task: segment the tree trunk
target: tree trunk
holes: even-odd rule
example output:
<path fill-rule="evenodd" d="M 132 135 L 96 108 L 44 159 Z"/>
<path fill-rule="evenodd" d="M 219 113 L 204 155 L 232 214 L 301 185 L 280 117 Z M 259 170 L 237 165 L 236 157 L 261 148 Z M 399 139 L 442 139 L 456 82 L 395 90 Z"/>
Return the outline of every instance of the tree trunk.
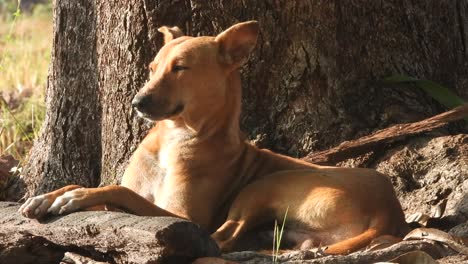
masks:
<path fill-rule="evenodd" d="M 423 92 L 413 87 L 394 87 L 380 82 L 383 78 L 396 74 L 405 74 L 442 83 L 468 99 L 468 14 L 468 2 L 463 0 L 445 1 L 402 0 L 398 1 L 237 1 L 138 1 L 134 0 L 122 2 L 98 1 L 94 10 L 94 1 L 80 1 L 73 3 L 55 2 L 55 35 L 53 59 L 48 90 L 48 108 L 42 136 L 35 144 L 27 169 L 27 181 L 29 194 L 47 191 L 68 183 L 88 185 L 118 183 L 128 159 L 146 130 L 131 111 L 130 100 L 147 79 L 147 63 L 152 60 L 161 44 L 161 37 L 156 30 L 161 25 L 177 25 L 191 35 L 215 35 L 237 22 L 254 19 L 260 21 L 261 33 L 257 47 L 249 62 L 243 69 L 243 108 L 242 127 L 256 143 L 293 156 L 302 156 L 311 151 L 322 150 L 343 141 L 355 138 L 392 124 L 416 121 L 441 111 L 442 107 Z"/>
<path fill-rule="evenodd" d="M 95 39 L 95 23 L 96 19 L 95 4 L 93 0 L 79 0 L 75 1 L 54 1 L 54 35 L 50 69 L 46 94 L 46 102 L 47 112 L 40 137 L 35 143 L 24 171 L 24 180 L 27 186 L 27 196 L 49 191 L 73 182 L 85 186 L 94 186 L 99 184 L 100 175 L 101 139 L 101 109 L 99 101 L 97 61 Z"/>
<path fill-rule="evenodd" d="M 145 1 L 133 0 L 131 1 L 97 1 L 98 11 L 97 41 L 99 72 L 99 87 L 102 92 L 102 129 L 103 133 L 102 142 L 102 184 L 118 183 L 124 172 L 128 160 L 148 127 L 144 126 L 145 122 L 132 111 L 131 102 L 134 96 L 143 85 L 148 78 L 148 65 L 153 59 L 162 44 L 157 28 L 165 23 L 170 24 L 184 25 L 190 17 L 190 8 L 185 1 Z"/>
<path fill-rule="evenodd" d="M 468 1 L 342 1 L 245 1 L 241 3 L 234 1 L 193 1 L 196 10 L 193 20 L 195 31 L 212 34 L 238 21 L 253 19 L 259 20 L 261 25 L 261 36 L 254 56 L 243 70 L 244 112 L 242 123 L 245 130 L 262 145 L 293 156 L 301 156 L 311 151 L 321 150 L 336 145 L 340 142 L 368 134 L 372 131 L 396 123 L 416 121 L 440 111 L 440 107 L 423 92 L 409 87 L 397 88 L 382 84 L 382 79 L 393 74 L 403 74 L 436 81 L 448 86 L 468 98 L 467 5 Z"/>

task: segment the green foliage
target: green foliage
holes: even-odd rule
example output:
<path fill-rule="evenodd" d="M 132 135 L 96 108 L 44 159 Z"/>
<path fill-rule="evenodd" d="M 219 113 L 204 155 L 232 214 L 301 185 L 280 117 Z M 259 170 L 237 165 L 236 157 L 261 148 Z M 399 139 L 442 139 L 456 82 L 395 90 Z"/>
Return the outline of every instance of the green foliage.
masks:
<path fill-rule="evenodd" d="M 4 16 L 10 16 L 16 12 L 19 8 L 19 1 L 15 0 L 0 0 L 0 14 Z"/>
<path fill-rule="evenodd" d="M 45 116 L 45 107 L 42 100 L 44 98 L 36 97 L 31 97 L 22 99 L 21 105 L 14 109 L 10 109 L 5 100 L 0 98 L 0 154 L 9 154 L 13 156 L 18 160 L 23 161 L 34 139 L 38 136 L 40 128 Z"/>
<path fill-rule="evenodd" d="M 52 40 L 52 17 L 50 5 L 38 5 L 29 12 L 24 13 L 19 10 L 19 1 L 10 1 L 0 0 L 0 155 L 8 154 L 13 155 L 15 159 L 23 161 L 32 144 L 32 140 L 38 136 L 41 125 L 45 115 L 45 105 L 44 100 L 48 66 L 50 59 L 50 52 Z"/>
<path fill-rule="evenodd" d="M 395 75 L 385 79 L 386 82 L 393 83 L 399 83 L 414 84 L 419 88 L 423 90 L 434 99 L 449 109 L 451 109 L 464 104 L 464 100 L 451 91 L 446 87 L 434 82 L 427 80 L 421 80 L 413 77 L 402 75 Z"/>

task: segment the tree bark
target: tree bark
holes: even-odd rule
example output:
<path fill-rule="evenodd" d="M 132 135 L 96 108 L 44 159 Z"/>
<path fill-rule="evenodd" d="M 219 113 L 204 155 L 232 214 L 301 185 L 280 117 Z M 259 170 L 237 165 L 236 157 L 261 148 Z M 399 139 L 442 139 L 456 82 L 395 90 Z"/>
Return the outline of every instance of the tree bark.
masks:
<path fill-rule="evenodd" d="M 396 74 L 405 74 L 438 82 L 453 88 L 459 94 L 468 98 L 468 86 L 467 19 L 467 1 L 425 1 L 411 0 L 389 1 L 241 1 L 207 1 L 192 0 L 195 9 L 193 20 L 195 31 L 210 34 L 217 32 L 240 20 L 259 19 L 261 26 L 261 36 L 254 55 L 243 71 L 244 113 L 242 121 L 244 129 L 252 139 L 257 138 L 259 144 L 293 156 L 302 156 L 312 151 L 322 150 L 346 140 L 357 138 L 395 123 L 413 122 L 435 114 L 442 109 L 436 103 L 420 90 L 409 87 L 396 88 L 379 82 L 385 77 Z"/>
<path fill-rule="evenodd" d="M 54 33 L 53 44 L 46 96 L 47 113 L 41 132 L 41 136 L 36 141 L 30 154 L 28 163 L 24 169 L 24 180 L 27 187 L 26 191 L 28 196 L 56 189 L 72 182 L 85 186 L 94 186 L 99 184 L 100 177 L 101 137 L 101 108 L 99 102 L 97 61 L 95 39 L 95 4 L 93 0 L 78 0 L 76 1 L 54 1 Z"/>
<path fill-rule="evenodd" d="M 395 125 L 385 129 L 380 130 L 372 134 L 355 140 L 342 142 L 339 146 L 323 151 L 312 153 L 303 158 L 303 160 L 313 163 L 323 165 L 335 165 L 340 162 L 363 155 L 372 151 L 377 148 L 382 148 L 384 144 L 388 144 L 403 140 L 410 136 L 435 129 L 443 126 L 450 122 L 456 121 L 468 117 L 468 103 L 454 109 L 418 122 Z"/>
<path fill-rule="evenodd" d="M 243 70 L 243 104 L 242 127 L 257 144 L 293 156 L 302 156 L 312 151 L 323 150 L 345 140 L 357 138 L 396 123 L 414 122 L 442 111 L 442 107 L 420 90 L 413 87 L 396 87 L 380 82 L 385 77 L 396 74 L 405 74 L 442 83 L 464 98 L 468 98 L 468 53 L 467 49 L 468 29 L 467 1 L 410 0 L 378 1 L 222 1 L 138 1 L 134 0 L 122 2 L 96 1 L 83 0 L 73 3 L 55 2 L 55 41 L 48 93 L 48 108 L 42 136 L 36 143 L 26 170 L 29 195 L 50 190 L 68 183 L 77 183 L 87 185 L 118 183 L 128 159 L 146 130 L 131 111 L 130 100 L 147 79 L 147 63 L 152 60 L 161 44 L 161 37 L 156 30 L 161 25 L 177 25 L 191 35 L 215 35 L 237 22 L 254 19 L 260 21 L 261 31 L 256 50 Z"/>
<path fill-rule="evenodd" d="M 149 72 L 148 65 L 153 59 L 162 44 L 157 28 L 164 24 L 183 25 L 190 19 L 190 8 L 185 1 L 145 1 L 133 0 L 131 1 L 98 1 L 97 47 L 99 56 L 98 62 L 99 68 L 99 87 L 102 92 L 102 129 L 103 133 L 102 142 L 102 167 L 101 172 L 102 184 L 118 183 L 124 172 L 129 158 L 135 149 L 148 127 L 142 119 L 137 117 L 136 113 L 132 111 L 131 102 L 134 96 L 147 80 Z"/>

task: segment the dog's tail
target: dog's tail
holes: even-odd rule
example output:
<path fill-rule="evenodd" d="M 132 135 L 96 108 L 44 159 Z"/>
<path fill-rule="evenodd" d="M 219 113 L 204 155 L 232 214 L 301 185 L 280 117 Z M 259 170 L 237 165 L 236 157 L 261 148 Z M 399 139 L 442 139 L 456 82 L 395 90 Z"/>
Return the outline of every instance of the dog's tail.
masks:
<path fill-rule="evenodd" d="M 370 244 L 372 240 L 382 235 L 395 234 L 400 225 L 395 226 L 389 223 L 391 220 L 386 213 L 383 212 L 378 214 L 372 219 L 370 223 L 369 228 L 362 233 L 356 236 L 334 244 L 330 245 L 325 251 L 326 253 L 331 254 L 348 254 L 364 247 Z"/>

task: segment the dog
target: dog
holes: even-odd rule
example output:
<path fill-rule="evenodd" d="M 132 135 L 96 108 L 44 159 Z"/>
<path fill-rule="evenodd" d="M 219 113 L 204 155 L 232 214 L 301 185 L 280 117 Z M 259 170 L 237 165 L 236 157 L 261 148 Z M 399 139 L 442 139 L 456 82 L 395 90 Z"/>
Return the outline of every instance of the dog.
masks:
<path fill-rule="evenodd" d="M 371 169 L 319 166 L 253 146 L 246 141 L 239 127 L 241 96 L 241 85 L 239 68 L 245 63 L 256 44 L 260 26 L 255 20 L 234 25 L 215 37 L 204 36 L 194 37 L 183 36 L 179 28 L 162 27 L 158 30 L 164 34 L 164 45 L 150 64 L 150 79 L 133 99 L 132 104 L 139 116 L 152 121 L 158 121 L 141 143 L 133 155 L 119 186 L 109 186 L 97 188 L 84 188 L 74 185 L 28 199 L 19 210 L 25 217 L 40 218 L 48 213 L 63 214 L 99 205 L 112 206 L 137 215 L 150 216 L 173 216 L 188 219 L 209 230 L 222 251 L 230 251 L 239 248 L 243 237 L 254 233 L 260 226 L 270 224 L 277 220 L 281 221 L 287 212 L 285 237 L 293 247 L 302 249 L 326 244 L 325 254 L 346 254 L 365 247 L 375 238 L 382 235 L 400 236 L 408 232 L 403 211 L 388 177 Z"/>

